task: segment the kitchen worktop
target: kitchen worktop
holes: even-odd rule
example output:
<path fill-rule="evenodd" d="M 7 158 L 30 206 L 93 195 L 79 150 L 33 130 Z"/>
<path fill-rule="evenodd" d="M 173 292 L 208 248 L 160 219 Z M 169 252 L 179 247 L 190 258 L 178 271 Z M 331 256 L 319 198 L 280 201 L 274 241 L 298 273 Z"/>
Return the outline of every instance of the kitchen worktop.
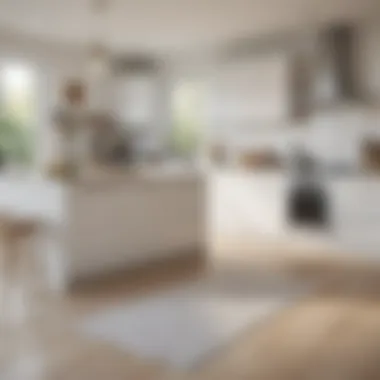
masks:
<path fill-rule="evenodd" d="M 152 186 L 162 183 L 168 182 L 187 183 L 195 181 L 202 177 L 203 173 L 201 169 L 194 166 L 186 165 L 164 164 L 166 165 L 136 165 L 128 167 L 94 167 L 86 169 L 79 178 L 72 182 L 72 187 L 84 188 L 94 190 L 105 189 L 116 186 L 128 184 L 132 186 L 139 186 L 143 185 Z"/>

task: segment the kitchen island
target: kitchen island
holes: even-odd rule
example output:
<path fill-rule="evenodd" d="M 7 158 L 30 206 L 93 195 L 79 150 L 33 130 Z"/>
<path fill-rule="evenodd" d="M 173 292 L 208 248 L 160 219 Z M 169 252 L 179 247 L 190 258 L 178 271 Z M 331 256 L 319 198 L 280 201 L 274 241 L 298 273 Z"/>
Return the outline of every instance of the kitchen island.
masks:
<path fill-rule="evenodd" d="M 4 175 L 0 177 L 0 211 L 5 214 L 36 219 L 44 225 L 37 255 L 43 260 L 51 285 L 58 290 L 64 290 L 77 280 L 143 265 L 156 261 L 184 256 L 204 253 L 205 248 L 204 195 L 205 182 L 201 173 L 191 169 L 152 169 L 102 171 L 90 174 L 72 183 L 54 181 L 35 175 Z"/>
<path fill-rule="evenodd" d="M 90 276 L 101 275 L 118 270 L 146 264 L 155 261 L 192 254 L 205 253 L 205 221 L 204 188 L 205 182 L 201 173 L 195 170 L 163 169 L 147 169 L 107 172 L 81 180 L 66 188 L 64 214 L 65 223 L 63 244 L 67 262 L 67 280 L 68 284 Z"/>

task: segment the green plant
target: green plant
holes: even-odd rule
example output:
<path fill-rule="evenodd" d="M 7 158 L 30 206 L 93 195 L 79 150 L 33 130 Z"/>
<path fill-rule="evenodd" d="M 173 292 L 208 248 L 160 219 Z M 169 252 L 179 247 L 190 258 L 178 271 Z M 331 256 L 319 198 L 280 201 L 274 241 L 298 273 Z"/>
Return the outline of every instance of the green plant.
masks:
<path fill-rule="evenodd" d="M 24 164 L 30 163 L 33 157 L 34 136 L 33 129 L 26 126 L 15 118 L 4 115 L 0 115 L 0 154 L 3 161 Z"/>
<path fill-rule="evenodd" d="M 171 145 L 174 152 L 180 155 L 188 156 L 194 153 L 199 141 L 199 129 L 195 122 L 188 120 L 178 120 L 174 125 L 172 130 L 171 137 Z"/>
<path fill-rule="evenodd" d="M 170 136 L 170 145 L 173 152 L 178 155 L 182 156 L 189 157 L 194 155 L 200 142 L 202 127 L 200 112 L 202 108 L 203 88 L 199 83 L 188 82 L 179 83 L 173 94 L 173 106 L 172 111 L 173 123 Z"/>

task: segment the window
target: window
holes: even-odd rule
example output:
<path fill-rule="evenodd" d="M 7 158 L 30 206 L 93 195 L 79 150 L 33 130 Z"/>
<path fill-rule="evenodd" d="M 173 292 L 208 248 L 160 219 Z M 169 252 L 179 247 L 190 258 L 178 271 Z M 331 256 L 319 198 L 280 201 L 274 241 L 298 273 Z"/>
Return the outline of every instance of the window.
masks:
<path fill-rule="evenodd" d="M 182 155 L 192 155 L 197 147 L 203 130 L 204 116 L 203 114 L 205 97 L 204 86 L 198 82 L 192 82 L 184 81 L 179 83 L 178 83 L 174 90 L 172 100 L 172 114 L 173 118 L 172 139 L 172 145 L 175 151 Z"/>
<path fill-rule="evenodd" d="M 156 91 L 155 87 L 156 85 L 154 77 L 142 74 L 140 75 L 131 75 L 122 80 L 121 87 L 121 117 L 128 125 L 137 126 L 147 126 L 151 124 L 154 119 L 155 101 Z"/>
<path fill-rule="evenodd" d="M 9 63 L 0 65 L 0 164 L 15 162 L 27 164 L 31 164 L 33 160 L 35 143 L 36 121 L 37 117 L 36 76 L 34 70 L 26 65 Z"/>

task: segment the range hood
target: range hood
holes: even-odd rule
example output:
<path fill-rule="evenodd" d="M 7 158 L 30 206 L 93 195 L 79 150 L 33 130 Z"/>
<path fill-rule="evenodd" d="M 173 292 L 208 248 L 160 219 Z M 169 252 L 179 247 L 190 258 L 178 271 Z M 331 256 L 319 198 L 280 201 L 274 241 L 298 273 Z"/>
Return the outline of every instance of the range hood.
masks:
<path fill-rule="evenodd" d="M 338 107 L 345 104 L 360 103 L 362 99 L 359 82 L 357 59 L 357 37 L 356 28 L 350 24 L 337 24 L 329 27 L 323 30 L 318 36 L 317 50 L 318 54 L 316 62 L 316 66 L 313 89 L 316 108 L 319 109 Z"/>

